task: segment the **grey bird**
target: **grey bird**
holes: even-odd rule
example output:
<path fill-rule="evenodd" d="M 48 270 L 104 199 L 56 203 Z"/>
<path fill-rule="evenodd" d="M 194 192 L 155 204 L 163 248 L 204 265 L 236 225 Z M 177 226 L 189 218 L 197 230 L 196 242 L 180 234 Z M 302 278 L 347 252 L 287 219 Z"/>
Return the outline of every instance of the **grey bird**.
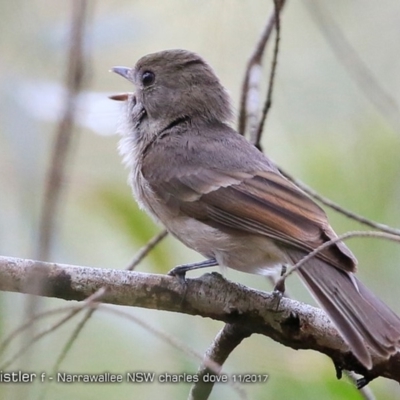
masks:
<path fill-rule="evenodd" d="M 275 271 L 283 264 L 294 264 L 323 243 L 337 237 L 330 225 L 323 210 L 301 190 L 281 175 L 278 169 L 266 156 L 228 125 L 232 115 L 229 96 L 210 66 L 197 54 L 183 50 L 169 50 L 143 56 L 133 68 L 114 67 L 113 71 L 128 79 L 135 86 L 135 92 L 112 97 L 126 102 L 120 151 L 130 169 L 130 180 L 136 200 L 155 220 L 161 222 L 170 233 L 186 245 L 203 255 L 207 260 L 201 263 L 179 267 L 173 270 L 174 275 L 199 267 L 219 265 L 250 273 L 265 275 Z M 359 361 L 368 369 L 372 368 L 371 352 L 387 359 L 400 348 L 400 318 L 355 277 L 357 260 L 342 241 L 325 249 L 297 270 L 300 277 L 320 305 L 324 309 Z"/>

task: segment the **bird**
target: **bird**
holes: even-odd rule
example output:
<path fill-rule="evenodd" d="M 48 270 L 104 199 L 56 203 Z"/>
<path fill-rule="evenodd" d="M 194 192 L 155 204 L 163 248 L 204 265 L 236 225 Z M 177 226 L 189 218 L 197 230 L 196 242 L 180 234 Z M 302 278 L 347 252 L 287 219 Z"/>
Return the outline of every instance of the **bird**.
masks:
<path fill-rule="evenodd" d="M 134 67 L 113 67 L 112 71 L 127 79 L 134 87 L 134 91 L 112 96 L 114 100 L 124 101 L 125 106 L 120 129 L 122 136 L 119 149 L 125 163 L 130 170 L 129 181 L 138 204 L 180 241 L 205 257 L 205 261 L 176 267 L 171 271 L 172 275 L 181 275 L 192 269 L 218 265 L 249 273 L 265 275 L 277 272 L 282 265 L 293 265 L 321 245 L 337 237 L 322 208 L 298 187 L 283 176 L 271 160 L 230 126 L 233 114 L 230 97 L 212 68 L 202 57 L 191 51 L 176 49 L 148 54 L 138 60 Z M 356 277 L 357 259 L 343 241 L 338 241 L 316 254 L 297 270 L 299 277 L 336 327 L 353 354 L 367 370 L 373 367 L 371 353 L 387 359 L 400 348 L 400 318 Z"/>

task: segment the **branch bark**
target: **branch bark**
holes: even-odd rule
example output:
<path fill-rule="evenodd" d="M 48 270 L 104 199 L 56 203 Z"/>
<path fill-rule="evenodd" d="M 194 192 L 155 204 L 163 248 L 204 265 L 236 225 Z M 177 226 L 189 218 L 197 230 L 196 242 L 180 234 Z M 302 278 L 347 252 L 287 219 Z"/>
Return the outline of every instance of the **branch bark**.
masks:
<path fill-rule="evenodd" d="M 232 324 L 226 324 L 219 333 L 205 354 L 203 363 L 198 370 L 199 381 L 192 386 L 188 399 L 191 400 L 207 400 L 214 386 L 214 382 L 204 382 L 204 376 L 207 374 L 212 375 L 216 375 L 221 371 L 222 366 L 233 351 L 243 340 L 251 335 L 251 333 L 247 328 L 242 325 Z M 218 366 L 216 371 L 215 368 L 210 368 L 210 362 Z"/>
<path fill-rule="evenodd" d="M 367 370 L 359 364 L 323 311 L 314 307 L 286 298 L 281 299 L 278 311 L 275 297 L 271 294 L 259 291 L 228 281 L 216 273 L 206 274 L 199 278 L 186 280 L 186 287 L 175 278 L 170 276 L 129 271 L 76 266 L 0 256 L 0 290 L 71 300 L 82 301 L 103 287 L 107 289 L 101 300 L 105 303 L 148 308 L 197 315 L 245 327 L 249 332 L 261 334 L 295 350 L 304 349 L 316 350 L 329 356 L 339 370 L 349 370 L 361 374 L 368 381 L 380 376 L 400 382 L 400 352 L 386 360 L 373 355 L 373 369 Z M 30 285 L 37 278 L 42 279 L 43 285 Z"/>

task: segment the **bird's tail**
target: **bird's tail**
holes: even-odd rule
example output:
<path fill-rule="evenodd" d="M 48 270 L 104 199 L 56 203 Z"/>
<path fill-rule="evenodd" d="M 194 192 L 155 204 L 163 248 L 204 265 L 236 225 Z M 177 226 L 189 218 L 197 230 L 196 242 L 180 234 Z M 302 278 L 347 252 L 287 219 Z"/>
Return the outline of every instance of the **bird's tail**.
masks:
<path fill-rule="evenodd" d="M 298 269 L 298 273 L 317 301 L 326 312 L 345 340 L 358 360 L 368 369 L 372 368 L 371 354 L 366 345 L 376 353 L 384 358 L 388 358 L 400 348 L 400 318 L 385 304 L 379 299 L 352 274 L 338 269 L 317 258 L 313 258 L 302 267 Z M 298 250 L 290 250 L 290 256 L 294 264 L 306 255 Z"/>

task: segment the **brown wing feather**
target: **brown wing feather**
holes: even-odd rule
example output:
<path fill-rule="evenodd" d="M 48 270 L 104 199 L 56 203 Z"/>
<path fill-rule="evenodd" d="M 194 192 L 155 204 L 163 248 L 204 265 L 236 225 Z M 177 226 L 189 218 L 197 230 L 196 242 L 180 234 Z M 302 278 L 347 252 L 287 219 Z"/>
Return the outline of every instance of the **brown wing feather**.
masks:
<path fill-rule="evenodd" d="M 143 158 L 142 173 L 152 188 L 164 202 L 170 204 L 174 209 L 211 225 L 218 224 L 232 228 L 270 237 L 283 245 L 290 246 L 309 252 L 336 235 L 330 226 L 323 210 L 297 187 L 281 175 L 276 168 L 266 157 L 239 135 L 223 124 L 213 126 L 213 135 L 207 136 L 211 130 L 206 130 L 194 140 L 195 130 L 171 133 L 162 137 L 163 145 L 154 145 Z M 319 254 L 320 258 L 340 269 L 353 272 L 356 267 L 356 259 L 342 242 L 329 247 Z M 223 145 L 226 154 L 232 153 L 238 155 L 230 159 L 222 158 L 218 152 Z M 167 159 L 166 154 L 175 154 L 174 159 Z M 162 169 L 152 167 L 156 164 L 165 165 Z"/>
<path fill-rule="evenodd" d="M 330 239 L 336 236 L 327 221 L 326 215 L 322 209 L 295 186 L 274 172 L 261 171 L 253 176 L 241 173 L 236 176 L 231 170 L 229 175 L 219 171 L 208 170 L 204 168 L 198 171 L 184 174 L 159 183 L 157 192 L 171 194 L 174 201 L 179 200 L 179 209 L 186 214 L 207 223 L 213 224 L 217 222 L 228 227 L 266 236 L 276 240 L 284 245 L 291 246 L 309 252 Z M 354 272 L 356 261 L 354 257 L 344 244 L 330 246 L 320 254 L 320 258 L 341 269 Z"/>

